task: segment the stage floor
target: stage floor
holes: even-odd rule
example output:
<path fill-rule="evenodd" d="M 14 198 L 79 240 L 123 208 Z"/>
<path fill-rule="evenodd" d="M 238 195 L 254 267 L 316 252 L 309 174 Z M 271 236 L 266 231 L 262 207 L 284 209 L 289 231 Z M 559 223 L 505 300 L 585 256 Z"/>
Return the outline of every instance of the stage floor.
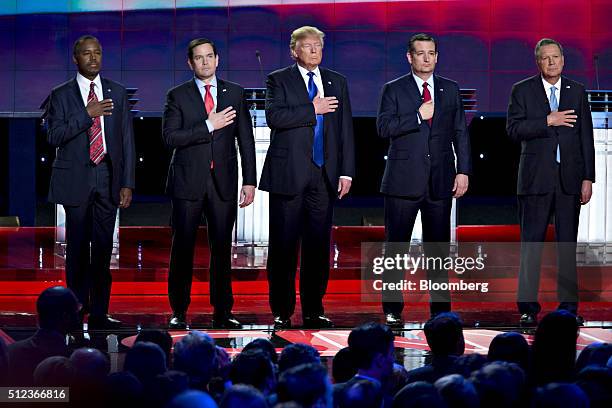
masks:
<path fill-rule="evenodd" d="M 167 297 L 167 276 L 171 237 L 169 227 L 122 227 L 120 231 L 120 247 L 118 256 L 113 258 L 112 272 L 114 281 L 110 307 L 110 313 L 126 322 L 132 331 L 140 327 L 164 327 L 170 314 L 170 309 Z M 0 228 L 0 326 L 9 332 L 31 331 L 36 326 L 35 299 L 45 287 L 64 284 L 64 258 L 56 253 L 54 227 Z M 341 328 L 350 328 L 367 321 L 382 321 L 382 310 L 378 301 L 365 301 L 361 295 L 361 242 L 383 242 L 385 230 L 381 227 L 333 227 L 330 279 L 325 300 L 326 313 Z M 268 306 L 266 264 L 267 251 L 266 247 L 238 247 L 234 249 L 233 267 L 234 312 L 248 329 L 269 330 L 272 319 Z M 459 312 L 468 327 L 499 329 L 514 329 L 520 317 L 514 304 L 519 252 L 504 254 L 505 275 L 495 277 L 497 283 L 491 293 L 495 301 L 482 302 L 465 300 L 453 295 L 453 310 Z M 589 327 L 610 327 L 612 320 L 612 266 L 604 263 L 596 265 L 583 265 L 578 268 L 581 285 L 580 314 L 584 316 Z M 194 279 L 189 317 L 193 328 L 204 329 L 210 327 L 211 313 L 208 292 L 208 268 L 209 256 L 205 228 L 200 228 L 194 264 Z M 457 230 L 457 240 L 464 242 L 518 242 L 518 226 L 460 226 Z M 429 316 L 426 292 L 416 297 L 408 299 L 403 316 L 409 328 L 419 328 Z M 541 290 L 541 298 L 545 312 L 556 308 L 555 259 L 544 262 Z M 299 300 L 293 322 L 298 328 L 301 323 Z"/>

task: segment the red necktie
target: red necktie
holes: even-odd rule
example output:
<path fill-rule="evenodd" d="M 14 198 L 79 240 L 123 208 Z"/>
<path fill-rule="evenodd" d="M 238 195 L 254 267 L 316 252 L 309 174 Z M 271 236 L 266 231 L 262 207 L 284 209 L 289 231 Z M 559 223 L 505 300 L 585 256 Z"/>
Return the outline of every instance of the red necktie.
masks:
<path fill-rule="evenodd" d="M 214 101 L 212 95 L 210 91 L 211 85 L 206 83 L 205 88 L 205 96 L 204 100 L 205 104 L 205 108 L 208 115 L 214 108 Z"/>
<path fill-rule="evenodd" d="M 432 99 L 431 96 L 430 92 L 428 88 L 428 84 L 429 83 L 425 82 L 423 84 L 423 92 L 422 96 L 423 100 L 423 103 L 430 101 Z M 432 125 L 432 120 L 431 118 L 427 120 L 430 126 Z"/>
<path fill-rule="evenodd" d="M 91 127 L 87 131 L 89 138 L 89 152 L 90 160 L 97 165 L 101 161 L 105 154 L 102 136 L 101 121 L 100 116 L 93 118 L 93 123 Z M 90 85 L 90 90 L 87 101 L 88 105 L 91 101 L 98 101 L 97 97 L 94 90 L 95 85 L 92 81 Z"/>

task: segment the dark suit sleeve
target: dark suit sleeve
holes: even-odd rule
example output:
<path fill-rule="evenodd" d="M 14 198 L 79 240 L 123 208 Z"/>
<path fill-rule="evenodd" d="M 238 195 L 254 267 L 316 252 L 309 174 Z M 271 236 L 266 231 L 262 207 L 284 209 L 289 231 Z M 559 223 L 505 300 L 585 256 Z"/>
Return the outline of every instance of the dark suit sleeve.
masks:
<path fill-rule="evenodd" d="M 133 118 L 128 100 L 127 94 L 124 90 L 123 97 L 122 128 L 123 156 L 123 165 L 124 163 L 121 187 L 133 189 L 135 188 L 135 147 L 133 127 Z"/>
<path fill-rule="evenodd" d="M 416 111 L 408 114 L 398 114 L 398 105 L 397 96 L 393 88 L 390 84 L 385 84 L 381 93 L 377 117 L 377 127 L 378 135 L 383 138 L 393 138 L 419 131 L 418 115 Z"/>
<path fill-rule="evenodd" d="M 454 133 L 453 143 L 457 160 L 457 173 L 468 175 L 472 173 L 470 136 L 466 126 L 466 121 L 464 108 L 458 87 L 456 93 L 456 105 L 457 107 L 454 120 L 455 124 L 455 135 Z"/>
<path fill-rule="evenodd" d="M 533 96 L 526 93 L 525 89 L 521 89 L 518 85 L 514 85 L 511 92 L 510 101 L 507 114 L 507 126 L 506 128 L 508 136 L 515 142 L 530 140 L 538 138 L 550 137 L 546 115 L 536 118 L 528 117 L 527 112 L 527 98 Z"/>
<path fill-rule="evenodd" d="M 290 105 L 287 101 L 284 92 L 275 75 L 269 75 L 267 81 L 266 102 L 265 106 L 267 125 L 273 129 L 288 129 L 302 127 L 310 127 L 316 125 L 316 117 L 313 103 Z"/>
<path fill-rule="evenodd" d="M 163 115 L 163 126 L 162 136 L 165 143 L 169 148 L 183 147 L 198 144 L 211 142 L 211 135 L 203 117 L 201 122 L 191 127 L 184 127 L 182 114 L 180 105 L 175 96 L 175 92 L 168 92 Z"/>
<path fill-rule="evenodd" d="M 240 97 L 241 101 L 240 107 L 237 116 L 238 120 L 237 135 L 238 146 L 240 151 L 243 185 L 248 185 L 257 186 L 255 145 L 251 119 L 243 90 Z"/>
<path fill-rule="evenodd" d="M 67 111 L 63 98 L 60 97 L 56 91 L 52 91 L 48 106 L 48 117 L 47 115 L 48 124 L 47 139 L 48 143 L 54 147 L 59 147 L 67 143 L 84 132 L 92 126 L 93 121 L 89 116 L 84 106 L 75 110 Z"/>
<path fill-rule="evenodd" d="M 581 149 L 585 167 L 584 172 L 584 179 L 595 182 L 595 160 L 594 143 L 593 126 L 591 113 L 586 92 L 583 89 L 582 94 L 580 120 L 581 131 L 580 135 L 581 145 Z"/>
<path fill-rule="evenodd" d="M 342 110 L 341 135 L 340 139 L 342 144 L 341 149 L 342 153 L 340 171 L 339 175 L 344 176 L 354 177 L 355 173 L 355 155 L 353 125 L 352 110 L 351 108 L 347 82 L 344 80 L 342 95 Z"/>

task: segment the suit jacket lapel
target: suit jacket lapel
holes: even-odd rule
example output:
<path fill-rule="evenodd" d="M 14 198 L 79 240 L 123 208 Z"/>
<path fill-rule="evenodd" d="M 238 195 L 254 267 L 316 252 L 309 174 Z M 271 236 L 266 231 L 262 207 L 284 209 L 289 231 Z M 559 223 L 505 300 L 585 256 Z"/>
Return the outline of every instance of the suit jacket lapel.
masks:
<path fill-rule="evenodd" d="M 227 100 L 227 89 L 225 86 L 225 82 L 217 77 L 217 107 L 216 111 L 219 112 L 226 108 L 228 103 Z M 234 106 L 233 108 L 237 111 L 238 111 L 239 107 Z"/>
<path fill-rule="evenodd" d="M 113 107 L 113 114 L 108 116 L 103 116 L 104 123 L 104 127 L 105 139 L 108 146 L 110 138 L 112 134 L 112 130 L 114 119 L 114 115 L 118 114 Z M 115 95 L 112 94 L 111 89 L 105 78 L 101 78 L 101 82 L 102 88 L 103 99 L 112 99 L 114 103 L 114 106 L 118 106 L 117 103 L 118 101 L 115 100 Z"/>
<path fill-rule="evenodd" d="M 320 75 L 321 73 L 321 78 L 323 85 L 324 96 L 334 96 L 339 97 L 338 93 L 335 89 L 335 84 L 331 80 L 326 69 L 319 67 Z M 324 135 L 329 134 L 331 124 L 332 126 L 331 120 L 324 120 Z M 338 100 L 339 104 L 338 109 L 344 101 Z M 326 141 L 326 139 L 323 140 Z"/>
<path fill-rule="evenodd" d="M 300 103 L 309 103 L 310 101 L 304 80 L 302 76 L 299 71 L 297 64 L 295 64 L 290 68 L 290 73 L 293 78 L 290 85 L 294 88 L 295 92 L 293 93 L 299 97 Z"/>
<path fill-rule="evenodd" d="M 541 106 L 542 111 L 546 112 L 547 115 L 551 112 L 550 107 L 550 103 L 543 84 L 541 76 L 539 74 L 533 77 L 532 76 L 531 84 L 534 96 L 535 96 L 535 102 L 537 106 Z"/>
<path fill-rule="evenodd" d="M 570 109 L 572 108 L 566 108 L 566 105 L 568 101 L 573 90 L 564 77 L 561 77 L 559 106 L 558 111 L 561 111 L 565 110 Z"/>
<path fill-rule="evenodd" d="M 406 75 L 406 86 L 402 88 L 406 90 L 410 96 L 410 98 L 414 100 L 419 107 L 422 103 L 422 97 L 421 92 L 417 85 L 412 73 Z"/>
<path fill-rule="evenodd" d="M 189 93 L 194 102 L 194 106 L 198 111 L 203 113 L 204 117 L 206 118 L 208 117 L 202 96 L 194 79 L 191 80 L 191 84 Z"/>
<path fill-rule="evenodd" d="M 444 88 L 438 76 L 434 74 L 433 94 L 434 92 L 434 113 L 432 119 L 432 128 L 440 114 L 441 110 L 444 105 L 444 99 L 446 96 Z"/>

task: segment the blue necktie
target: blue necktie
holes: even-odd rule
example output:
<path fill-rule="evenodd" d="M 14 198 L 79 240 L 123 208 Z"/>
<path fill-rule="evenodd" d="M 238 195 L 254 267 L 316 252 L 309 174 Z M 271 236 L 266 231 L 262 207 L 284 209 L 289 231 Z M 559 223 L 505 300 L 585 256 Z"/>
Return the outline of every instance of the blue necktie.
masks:
<path fill-rule="evenodd" d="M 557 87 L 553 86 L 550 89 L 550 96 L 549 103 L 551 111 L 557 111 L 558 109 L 558 103 L 556 95 L 556 88 Z M 556 158 L 557 163 L 560 163 L 560 149 L 559 145 L 557 145 L 557 149 Z"/>
<path fill-rule="evenodd" d="M 314 132 L 314 136 L 313 149 L 312 153 L 313 161 L 318 167 L 322 167 L 324 163 L 323 131 L 323 115 L 318 114 L 316 117 L 316 124 Z M 314 72 L 308 72 L 309 79 L 308 84 L 308 93 L 310 101 L 313 101 L 317 94 L 317 88 L 314 82 Z"/>

